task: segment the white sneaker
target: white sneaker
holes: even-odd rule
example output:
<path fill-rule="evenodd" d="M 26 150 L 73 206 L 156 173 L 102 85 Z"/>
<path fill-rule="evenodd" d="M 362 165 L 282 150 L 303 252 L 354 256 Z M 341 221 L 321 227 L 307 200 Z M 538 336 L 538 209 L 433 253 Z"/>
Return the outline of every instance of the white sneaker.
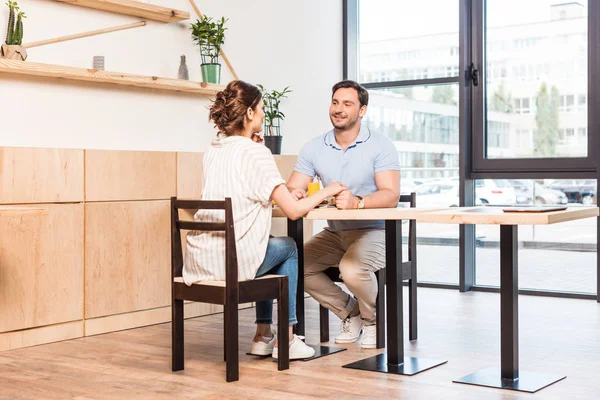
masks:
<path fill-rule="evenodd" d="M 304 359 L 309 358 L 314 356 L 315 350 L 307 345 L 302 341 L 300 336 L 294 335 L 294 338 L 290 345 L 289 350 L 289 360 L 300 359 Z M 271 356 L 275 359 L 278 359 L 278 348 L 274 348 Z"/>
<path fill-rule="evenodd" d="M 363 327 L 363 336 L 361 344 L 361 347 L 367 349 L 375 349 L 377 341 L 376 340 L 376 325 L 368 325 Z"/>
<path fill-rule="evenodd" d="M 257 342 L 253 341 L 251 347 L 250 354 L 254 355 L 265 356 L 271 355 L 273 351 L 276 339 L 276 335 L 274 334 L 270 341 L 266 344 L 263 340 Z"/>
<path fill-rule="evenodd" d="M 357 341 L 360 336 L 363 326 L 362 321 L 360 315 L 353 317 L 348 317 L 342 321 L 341 326 L 341 333 L 335 339 L 335 343 L 353 343 Z"/>

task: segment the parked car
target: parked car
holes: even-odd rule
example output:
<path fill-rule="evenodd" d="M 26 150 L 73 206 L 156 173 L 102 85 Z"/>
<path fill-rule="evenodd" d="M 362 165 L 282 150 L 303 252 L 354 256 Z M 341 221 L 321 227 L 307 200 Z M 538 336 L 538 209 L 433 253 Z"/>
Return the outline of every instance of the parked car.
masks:
<path fill-rule="evenodd" d="M 415 190 L 417 197 L 417 205 L 420 207 L 454 207 L 459 205 L 459 199 L 458 186 L 452 182 L 447 182 L 435 181 L 437 182 L 424 183 L 418 186 Z"/>
<path fill-rule="evenodd" d="M 548 187 L 563 192 L 567 197 L 569 203 L 580 203 L 586 205 L 596 204 L 596 180 L 556 180 L 549 182 Z"/>
<path fill-rule="evenodd" d="M 485 205 L 487 204 L 494 205 L 511 205 L 516 203 L 515 190 L 509 181 L 505 179 L 488 179 L 484 180 L 475 180 L 475 186 L 477 203 Z M 454 182 L 458 185 L 458 178 L 451 178 L 450 182 Z"/>
<path fill-rule="evenodd" d="M 514 180 L 510 180 L 510 182 L 514 187 L 516 195 L 516 204 L 530 204 L 545 205 L 543 204 L 559 205 L 568 204 L 568 197 L 561 191 L 543 186 L 543 185 L 537 182 Z"/>
<path fill-rule="evenodd" d="M 502 205 L 506 205 L 515 204 L 516 200 L 515 194 L 515 190 L 508 180 L 504 179 L 488 179 L 484 180 L 475 180 L 476 194 L 477 198 L 479 198 L 483 204 Z"/>

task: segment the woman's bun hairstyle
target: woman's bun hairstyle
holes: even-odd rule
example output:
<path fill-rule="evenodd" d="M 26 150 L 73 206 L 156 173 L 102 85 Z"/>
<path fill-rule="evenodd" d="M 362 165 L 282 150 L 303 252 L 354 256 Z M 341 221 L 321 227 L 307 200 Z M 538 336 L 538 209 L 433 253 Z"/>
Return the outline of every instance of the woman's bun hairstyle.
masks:
<path fill-rule="evenodd" d="M 213 121 L 220 134 L 227 136 L 234 134 L 234 132 L 241 131 L 244 127 L 244 119 L 248 108 L 254 109 L 262 98 L 260 90 L 255 86 L 240 80 L 236 80 L 229 83 L 225 89 L 216 94 L 216 98 L 210 107 L 209 112 L 209 121 Z"/>

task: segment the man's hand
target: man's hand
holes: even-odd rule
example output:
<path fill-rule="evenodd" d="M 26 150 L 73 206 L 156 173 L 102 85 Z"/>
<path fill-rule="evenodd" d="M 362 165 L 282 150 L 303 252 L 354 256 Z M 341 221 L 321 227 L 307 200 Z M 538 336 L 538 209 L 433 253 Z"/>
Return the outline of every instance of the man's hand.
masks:
<path fill-rule="evenodd" d="M 335 202 L 336 208 L 341 209 L 357 209 L 358 205 L 359 199 L 353 195 L 349 189 L 346 189 L 339 193 L 335 198 Z"/>
<path fill-rule="evenodd" d="M 290 192 L 293 197 L 297 200 L 300 200 L 307 197 L 307 191 L 302 189 L 292 189 Z"/>

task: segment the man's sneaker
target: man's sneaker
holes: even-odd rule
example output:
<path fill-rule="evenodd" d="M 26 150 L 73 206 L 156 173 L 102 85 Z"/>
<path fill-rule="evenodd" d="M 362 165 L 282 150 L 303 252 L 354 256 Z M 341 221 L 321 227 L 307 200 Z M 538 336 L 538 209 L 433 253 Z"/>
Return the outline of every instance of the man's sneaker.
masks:
<path fill-rule="evenodd" d="M 257 342 L 253 341 L 251 347 L 250 354 L 254 355 L 263 356 L 267 356 L 273 353 L 274 346 L 276 339 L 276 335 L 275 334 L 267 344 L 261 340 Z"/>
<path fill-rule="evenodd" d="M 376 325 L 368 325 L 363 327 L 363 336 L 361 344 L 361 347 L 367 349 L 375 349 L 376 347 Z"/>
<path fill-rule="evenodd" d="M 353 317 L 348 317 L 342 321 L 341 326 L 341 333 L 335 339 L 335 343 L 353 343 L 357 341 L 360 336 L 363 326 L 362 321 L 360 315 Z"/>
<path fill-rule="evenodd" d="M 299 336 L 295 335 L 294 336 L 293 340 L 290 344 L 289 349 L 289 360 L 300 359 L 304 359 L 309 358 L 314 356 L 315 350 L 304 343 Z M 275 359 L 278 359 L 278 348 L 274 348 L 271 356 Z"/>

